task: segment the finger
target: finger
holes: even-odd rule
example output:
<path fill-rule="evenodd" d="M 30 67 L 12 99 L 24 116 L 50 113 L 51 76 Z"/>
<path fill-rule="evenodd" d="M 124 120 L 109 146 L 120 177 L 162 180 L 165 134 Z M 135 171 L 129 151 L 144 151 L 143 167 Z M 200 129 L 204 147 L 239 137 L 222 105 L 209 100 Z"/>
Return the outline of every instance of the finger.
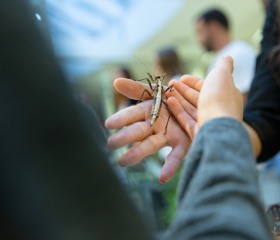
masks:
<path fill-rule="evenodd" d="M 182 82 L 178 81 L 171 81 L 171 83 L 176 90 L 177 91 L 188 101 L 194 106 L 195 106 L 196 108 L 198 99 L 199 95 L 199 92 L 196 90 L 190 87 Z"/>
<path fill-rule="evenodd" d="M 132 80 L 130 79 L 123 78 L 119 78 L 115 80 L 113 84 L 116 90 L 127 97 L 131 99 L 140 100 L 141 96 L 143 93 L 145 89 L 151 93 L 152 91 L 149 85 L 150 84 L 145 84 L 141 82 Z M 150 99 L 151 97 L 149 94 L 145 93 L 144 94 L 142 97 L 142 100 L 146 99 Z"/>
<path fill-rule="evenodd" d="M 232 75 L 233 67 L 233 61 L 231 57 L 224 57 L 219 59 L 215 66 L 210 72 L 206 78 L 200 93 L 198 112 L 198 126 L 200 127 L 207 121 L 214 118 L 226 116 L 235 118 L 240 121 L 242 119 L 243 107 L 243 98 L 241 93 L 237 89 L 234 83 Z"/>
<path fill-rule="evenodd" d="M 146 122 L 137 122 L 122 129 L 108 138 L 107 143 L 108 146 L 112 148 L 119 148 L 128 144 L 129 144 L 141 141 L 151 135 L 153 130 L 151 129 L 149 121 L 144 121 Z"/>
<path fill-rule="evenodd" d="M 135 105 L 131 106 L 123 109 L 106 119 L 105 123 L 105 127 L 111 129 L 116 129 L 123 128 L 123 127 L 139 121 L 144 121 L 152 106 L 152 101 L 145 101 Z"/>
<path fill-rule="evenodd" d="M 167 100 L 168 102 L 168 98 L 174 97 L 175 98 L 180 102 L 180 104 L 184 109 L 192 118 L 196 120 L 197 114 L 197 108 L 194 106 L 187 100 L 176 90 L 177 91 L 166 92 Z"/>
<path fill-rule="evenodd" d="M 162 136 L 162 134 L 155 134 L 157 135 L 152 135 L 141 142 L 133 146 L 120 158 L 119 163 L 122 166 L 129 166 L 137 163 L 146 157 L 156 153 L 158 150 L 167 145 L 167 141 L 165 137 Z"/>
<path fill-rule="evenodd" d="M 200 78 L 189 75 L 183 75 L 180 79 L 180 81 L 192 88 L 198 91 L 200 91 L 203 84 L 203 82 L 204 80 Z"/>
<path fill-rule="evenodd" d="M 225 57 L 221 57 L 216 63 L 214 67 L 214 69 L 224 69 L 225 71 L 229 71 L 229 73 L 232 73 L 234 68 L 233 62 L 233 58 L 230 56 L 223 56 Z"/>
<path fill-rule="evenodd" d="M 229 83 L 233 83 L 232 73 L 233 69 L 233 60 L 230 56 L 226 56 L 219 59 L 216 63 L 214 67 L 210 72 L 206 78 L 205 81 L 203 89 L 204 88 L 218 90 L 219 88 L 218 86 L 226 84 L 227 82 Z M 226 81 L 230 79 L 230 82 Z"/>
<path fill-rule="evenodd" d="M 168 100 L 168 104 L 171 108 L 172 109 L 172 113 L 177 120 L 181 126 L 187 133 L 190 137 L 192 139 L 193 139 L 195 135 L 196 117 L 196 113 L 192 115 L 195 115 L 195 119 L 188 113 L 188 109 L 186 112 L 185 107 L 182 107 L 181 103 L 178 99 L 174 97 L 170 97 Z"/>
<path fill-rule="evenodd" d="M 179 145 L 172 149 L 172 150 L 168 156 L 167 157 L 160 174 L 159 181 L 160 183 L 164 183 L 170 180 L 175 174 L 177 170 L 178 169 L 187 153 L 186 147 L 185 149 L 183 146 L 184 145 Z"/>

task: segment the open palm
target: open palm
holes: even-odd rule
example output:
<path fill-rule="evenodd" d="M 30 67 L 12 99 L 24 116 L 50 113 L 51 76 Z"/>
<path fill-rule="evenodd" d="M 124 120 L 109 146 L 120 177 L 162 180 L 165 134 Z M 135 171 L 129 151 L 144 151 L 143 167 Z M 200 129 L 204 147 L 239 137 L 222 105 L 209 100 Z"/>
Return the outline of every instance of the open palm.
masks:
<path fill-rule="evenodd" d="M 173 176 L 180 165 L 188 150 L 191 142 L 191 139 L 184 129 L 178 123 L 172 115 L 167 128 L 166 134 L 164 134 L 169 113 L 164 105 L 162 106 L 159 117 L 154 125 L 150 127 L 150 114 L 153 102 L 147 94 L 143 95 L 147 100 L 133 106 L 128 107 L 116 113 L 108 118 L 105 123 L 105 126 L 110 129 L 120 129 L 117 133 L 113 134 L 108 140 L 108 145 L 113 148 L 118 148 L 130 144 L 130 148 L 122 155 L 119 161 L 120 165 L 127 166 L 137 163 L 146 157 L 155 153 L 162 148 L 166 146 L 173 147 L 170 153 L 167 157 L 161 172 L 159 181 L 163 183 L 169 180 Z M 129 98 L 134 99 L 139 99 L 145 88 L 150 91 L 149 85 L 127 79 L 121 78 L 115 80 L 114 85 L 115 89 Z"/>

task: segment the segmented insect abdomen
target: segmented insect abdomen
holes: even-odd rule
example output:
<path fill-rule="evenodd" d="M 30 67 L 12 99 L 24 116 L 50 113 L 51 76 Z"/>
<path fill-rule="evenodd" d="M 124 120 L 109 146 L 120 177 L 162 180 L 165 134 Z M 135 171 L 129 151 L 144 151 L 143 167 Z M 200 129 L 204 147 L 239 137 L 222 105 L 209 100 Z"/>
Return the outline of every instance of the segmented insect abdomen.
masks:
<path fill-rule="evenodd" d="M 154 102 L 151 113 L 151 118 L 150 125 L 152 126 L 155 122 L 157 119 L 158 118 L 161 107 L 162 101 L 162 88 L 161 84 L 158 84 L 157 86 L 158 90 L 156 95 L 154 97 Z"/>

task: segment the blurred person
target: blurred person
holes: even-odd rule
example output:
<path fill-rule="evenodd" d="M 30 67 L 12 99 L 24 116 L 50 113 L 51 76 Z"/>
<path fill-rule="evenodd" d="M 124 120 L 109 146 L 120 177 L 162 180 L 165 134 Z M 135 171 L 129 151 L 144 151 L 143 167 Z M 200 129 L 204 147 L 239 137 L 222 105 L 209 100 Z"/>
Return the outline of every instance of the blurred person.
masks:
<path fill-rule="evenodd" d="M 246 101 L 248 93 L 253 77 L 255 66 L 256 52 L 254 48 L 248 44 L 243 41 L 239 40 L 233 40 L 230 33 L 230 24 L 228 19 L 226 15 L 221 11 L 217 9 L 212 9 L 204 12 L 199 15 L 196 22 L 195 26 L 197 34 L 197 40 L 206 51 L 213 52 L 215 53 L 215 57 L 213 61 L 208 68 L 208 72 L 213 66 L 216 61 L 221 57 L 226 55 L 230 55 L 234 60 L 234 70 L 233 74 L 235 83 L 238 89 L 243 93 L 244 99 Z"/>
<path fill-rule="evenodd" d="M 0 86 L 1 112 L 2 116 L 0 126 L 2 138 L 0 145 L 1 149 L 0 186 L 0 239 L 19 240 L 53 239 L 51 240 L 72 239 L 86 240 L 93 239 L 151 239 L 146 227 L 125 191 L 108 159 L 110 155 L 106 145 L 106 138 L 97 116 L 76 98 L 73 93 L 73 86 L 65 77 L 58 63 L 53 50 L 46 41 L 45 36 L 39 28 L 32 10 L 28 1 L 14 0 L 3 0 L 0 10 L 0 18 L 4 27 L 0 28 L 0 44 L 1 48 L 0 61 Z M 131 225 L 125 232 L 119 231 L 126 225 Z"/>
<path fill-rule="evenodd" d="M 280 142 L 275 140 L 280 134 L 280 75 L 279 71 L 280 61 L 279 55 L 280 51 L 280 27 L 279 23 L 280 19 L 280 0 L 270 0 L 266 12 L 266 18 L 263 29 L 263 38 L 261 42 L 261 50 L 257 58 L 256 71 L 251 87 L 244 113 L 244 121 L 253 129 L 256 134 L 255 140 L 258 159 L 257 157 L 258 162 L 262 162 L 266 161 L 275 155 L 280 149 Z"/>
<path fill-rule="evenodd" d="M 270 0 L 266 6 L 266 19 L 263 30 L 263 38 L 261 44 L 261 51 L 258 57 L 256 74 L 253 81 L 249 95 L 247 105 L 245 106 L 244 119 L 246 123 L 253 128 L 256 133 L 256 138 L 259 143 L 259 152 L 257 160 L 259 164 L 260 182 L 261 189 L 264 194 L 263 201 L 268 205 L 275 203 L 280 202 L 280 181 L 278 174 L 280 170 L 280 160 L 279 156 L 280 146 L 278 139 L 280 132 L 280 81 L 279 66 L 280 27 L 279 23 L 280 17 L 280 0 Z"/>
<path fill-rule="evenodd" d="M 262 0 L 262 3 L 264 7 L 264 9 L 266 9 L 269 3 L 269 0 Z"/>
<path fill-rule="evenodd" d="M 176 48 L 170 47 L 165 47 L 158 50 L 155 57 L 155 68 L 158 75 L 161 75 L 165 73 L 164 85 L 168 86 L 169 81 L 172 79 L 178 79 L 182 76 L 183 72 L 182 67 L 182 63 L 180 58 L 175 49 Z"/>

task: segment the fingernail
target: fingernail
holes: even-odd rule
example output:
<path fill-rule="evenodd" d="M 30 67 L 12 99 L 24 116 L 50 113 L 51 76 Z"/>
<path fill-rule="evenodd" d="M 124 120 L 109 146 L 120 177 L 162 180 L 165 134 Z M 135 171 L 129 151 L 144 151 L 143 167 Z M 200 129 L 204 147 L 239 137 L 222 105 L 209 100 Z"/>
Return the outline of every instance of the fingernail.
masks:
<path fill-rule="evenodd" d="M 170 176 L 169 171 L 164 165 L 163 167 L 160 174 L 159 178 L 159 182 L 162 184 L 163 184 L 169 181 L 171 177 Z"/>

